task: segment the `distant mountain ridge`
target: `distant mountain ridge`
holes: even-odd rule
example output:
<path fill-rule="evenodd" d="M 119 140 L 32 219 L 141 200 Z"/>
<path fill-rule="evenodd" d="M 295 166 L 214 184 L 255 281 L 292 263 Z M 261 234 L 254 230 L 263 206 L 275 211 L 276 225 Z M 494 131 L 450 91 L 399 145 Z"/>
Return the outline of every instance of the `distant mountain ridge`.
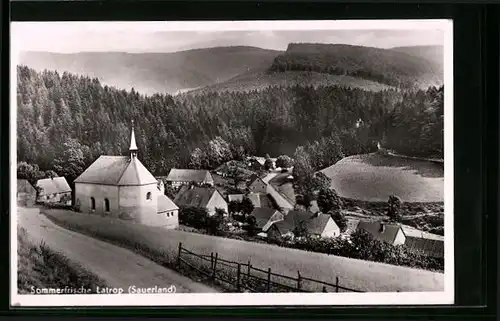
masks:
<path fill-rule="evenodd" d="M 128 90 L 132 88 L 139 92 L 147 94 L 162 93 L 173 93 L 190 88 L 196 88 L 223 82 L 242 73 L 253 70 L 262 70 L 271 64 L 274 58 L 280 51 L 243 46 L 235 46 L 233 47 L 220 47 L 188 50 L 171 53 L 134 53 L 112 52 L 89 52 L 73 53 L 25 52 L 20 55 L 19 63 L 40 71 L 46 69 L 61 72 L 65 71 L 97 78 L 105 84 Z"/>
<path fill-rule="evenodd" d="M 290 43 L 285 52 L 246 46 L 204 48 L 168 53 L 87 52 L 66 54 L 43 52 L 26 52 L 21 54 L 19 63 L 40 71 L 45 69 L 55 70 L 61 73 L 65 71 L 97 78 L 104 84 L 127 90 L 132 88 L 143 94 L 165 93 L 174 94 L 214 91 L 242 91 L 261 90 L 269 86 L 322 85 L 332 85 L 357 88 L 373 91 L 405 86 L 425 88 L 429 86 L 438 86 L 443 84 L 443 46 L 421 46 L 397 47 L 388 49 L 338 44 Z"/>
<path fill-rule="evenodd" d="M 269 71 L 312 71 L 337 75 L 345 75 L 374 81 L 392 86 L 408 86 L 427 87 L 433 85 L 441 85 L 443 80 L 442 65 L 433 60 L 425 59 L 417 55 L 404 52 L 403 49 L 397 50 L 340 44 L 290 43 L 286 52 L 276 57 Z"/>
<path fill-rule="evenodd" d="M 438 86 L 443 84 L 443 74 L 442 65 L 444 59 L 439 60 L 439 48 L 435 49 L 434 46 L 415 46 L 386 49 L 338 44 L 290 43 L 286 51 L 277 56 L 269 67 L 262 71 L 258 70 L 250 71 L 234 77 L 224 82 L 189 91 L 190 94 L 212 91 L 242 91 L 261 90 L 270 86 L 292 86 L 304 84 L 315 86 L 326 85 L 332 85 L 344 87 L 359 88 L 371 91 L 378 91 L 403 85 L 424 88 L 431 86 Z"/>

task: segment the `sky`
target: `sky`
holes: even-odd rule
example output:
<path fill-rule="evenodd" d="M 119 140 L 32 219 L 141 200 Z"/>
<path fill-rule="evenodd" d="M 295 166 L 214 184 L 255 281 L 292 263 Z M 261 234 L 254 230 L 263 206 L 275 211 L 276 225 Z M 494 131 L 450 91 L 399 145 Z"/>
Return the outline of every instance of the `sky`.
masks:
<path fill-rule="evenodd" d="M 18 51 L 43 51 L 67 53 L 96 51 L 101 52 L 111 51 L 126 52 L 172 52 L 192 49 L 225 46 L 253 46 L 267 49 L 286 50 L 288 43 L 322 43 L 347 44 L 386 48 L 401 46 L 428 45 L 444 45 L 445 33 L 439 24 L 410 23 L 406 22 L 399 25 L 378 22 L 351 24 L 333 24 L 329 22 L 317 22 L 309 24 L 294 22 L 275 23 L 263 22 L 244 22 L 239 24 L 235 22 L 213 23 L 204 22 L 173 24 L 145 22 L 126 23 L 114 22 L 102 22 L 86 23 L 64 22 L 13 23 L 11 37 L 13 45 Z"/>

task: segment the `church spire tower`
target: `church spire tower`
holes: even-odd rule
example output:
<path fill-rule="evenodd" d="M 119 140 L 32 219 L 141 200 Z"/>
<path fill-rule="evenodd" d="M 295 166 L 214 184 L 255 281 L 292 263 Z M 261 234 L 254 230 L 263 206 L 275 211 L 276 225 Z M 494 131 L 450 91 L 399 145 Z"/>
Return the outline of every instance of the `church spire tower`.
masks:
<path fill-rule="evenodd" d="M 131 153 L 131 158 L 133 158 L 137 157 L 137 153 L 138 149 L 136 143 L 134 128 L 134 122 L 132 119 L 132 126 L 131 137 L 131 141 L 129 150 Z"/>

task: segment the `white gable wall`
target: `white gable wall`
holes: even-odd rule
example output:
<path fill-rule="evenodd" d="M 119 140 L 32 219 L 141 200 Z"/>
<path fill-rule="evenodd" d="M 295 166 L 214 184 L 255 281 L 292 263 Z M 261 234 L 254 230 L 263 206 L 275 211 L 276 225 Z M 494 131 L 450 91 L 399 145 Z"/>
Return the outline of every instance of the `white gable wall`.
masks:
<path fill-rule="evenodd" d="M 329 219 L 325 227 L 325 228 L 321 234 L 321 237 L 336 237 L 340 235 L 340 229 L 332 218 L 329 218 Z"/>

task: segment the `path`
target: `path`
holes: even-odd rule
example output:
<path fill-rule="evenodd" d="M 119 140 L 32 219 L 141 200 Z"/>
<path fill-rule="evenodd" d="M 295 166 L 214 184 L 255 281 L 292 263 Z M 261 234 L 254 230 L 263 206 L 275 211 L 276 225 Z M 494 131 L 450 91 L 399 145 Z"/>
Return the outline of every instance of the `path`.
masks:
<path fill-rule="evenodd" d="M 194 281 L 172 270 L 166 268 L 146 258 L 126 249 L 65 229 L 53 223 L 39 212 L 39 208 L 24 208 L 18 207 L 18 224 L 27 230 L 29 237 L 34 241 L 39 242 L 43 240 L 49 247 L 56 251 L 61 252 L 71 260 L 78 263 L 94 274 L 101 278 L 109 287 L 119 287 L 124 289 L 124 293 L 128 292 L 128 287 L 134 285 L 141 288 L 158 286 L 158 288 L 169 287 L 174 284 L 177 293 L 195 293 L 220 292 L 202 284 Z"/>
<path fill-rule="evenodd" d="M 288 211 L 293 209 L 294 208 L 293 204 L 292 204 L 285 198 L 269 183 L 271 179 L 278 175 L 279 174 L 275 172 L 271 172 L 264 177 L 263 180 L 267 185 L 267 193 L 269 193 L 276 201 L 278 205 L 279 206 L 284 209 L 285 212 L 289 212 Z"/>

